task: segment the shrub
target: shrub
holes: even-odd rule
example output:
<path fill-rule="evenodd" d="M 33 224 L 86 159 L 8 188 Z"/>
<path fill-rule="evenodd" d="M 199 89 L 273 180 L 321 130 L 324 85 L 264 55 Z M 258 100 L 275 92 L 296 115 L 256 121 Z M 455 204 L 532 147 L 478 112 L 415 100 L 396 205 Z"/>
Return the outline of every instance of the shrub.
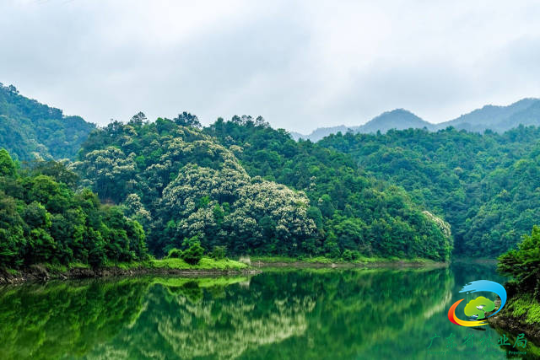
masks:
<path fill-rule="evenodd" d="M 348 261 L 352 261 L 353 259 L 352 251 L 348 249 L 346 249 L 342 254 L 342 256 L 343 260 Z"/>
<path fill-rule="evenodd" d="M 189 248 L 181 253 L 181 258 L 187 263 L 191 265 L 195 265 L 199 263 L 199 262 L 202 258 L 204 253 L 204 249 L 201 246 L 199 242 L 195 242 L 197 243 L 192 244 Z"/>
<path fill-rule="evenodd" d="M 168 258 L 181 258 L 182 254 L 182 251 L 178 249 L 174 248 L 170 250 L 169 251 L 167 257 Z"/>
<path fill-rule="evenodd" d="M 220 260 L 225 258 L 226 256 L 226 246 L 214 246 L 211 255 L 211 257 L 215 259 L 216 260 Z"/>

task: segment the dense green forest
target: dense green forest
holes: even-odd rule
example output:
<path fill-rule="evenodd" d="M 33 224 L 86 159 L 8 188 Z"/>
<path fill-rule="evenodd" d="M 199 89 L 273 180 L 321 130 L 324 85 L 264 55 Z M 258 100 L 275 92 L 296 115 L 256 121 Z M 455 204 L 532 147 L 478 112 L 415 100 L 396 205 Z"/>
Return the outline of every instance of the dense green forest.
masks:
<path fill-rule="evenodd" d="M 20 171 L 5 149 L 0 149 L 0 268 L 14 268 L 40 263 L 67 264 L 77 262 L 98 267 L 110 261 L 128 261 L 145 259 L 147 257 L 144 231 L 141 225 L 135 221 L 127 219 L 120 208 L 113 206 L 103 206 L 96 195 L 87 189 L 74 193 L 76 175 L 68 170 L 61 164 L 54 162 L 41 162 L 30 168 Z"/>
<path fill-rule="evenodd" d="M 236 118 L 226 122 L 221 119 L 202 131 L 195 115 L 184 113 L 173 120 L 163 119 L 149 123 L 141 112 L 126 124 L 115 122 L 89 136 L 73 166 L 84 180 L 81 185 L 91 187 L 105 203 L 124 204 L 126 215 L 141 222 L 147 230 L 148 246 L 153 253 L 159 256 L 171 249 L 185 247 L 194 241 L 200 241 L 205 249 L 224 244 L 232 254 L 323 255 L 353 260 L 362 256 L 415 257 L 447 261 L 453 246 L 448 224 L 414 204 L 403 190 L 365 176 L 350 157 L 311 143 L 296 143 L 285 131 L 271 129 L 262 119 Z"/>
<path fill-rule="evenodd" d="M 95 129 L 95 125 L 87 122 L 77 116 L 64 116 L 62 110 L 43 105 L 35 100 L 23 97 L 13 85 L 5 86 L 0 83 L 0 148 L 6 148 L 15 159 L 21 160 L 44 159 L 73 159 L 83 142 L 91 131 Z"/>
<path fill-rule="evenodd" d="M 236 116 L 227 121 L 222 118 L 203 128 L 196 116 L 185 112 L 172 120 L 160 118 L 151 123 L 141 112 L 126 123 L 116 121 L 97 129 L 80 118 L 63 116 L 62 111 L 25 98 L 12 86 L 0 86 L 0 144 L 11 153 L 2 152 L 1 188 L 3 207 L 0 245 L 3 264 L 7 266 L 23 265 L 40 261 L 66 263 L 76 261 L 98 264 L 144 258 L 146 245 L 151 253 L 159 257 L 174 249 L 187 249 L 199 242 L 208 253 L 216 246 L 225 246 L 230 255 L 324 256 L 352 260 L 368 257 L 424 258 L 446 261 L 452 252 L 478 257 L 495 257 L 514 248 L 538 221 L 540 214 L 540 184 L 538 166 L 540 151 L 540 128 L 521 126 L 501 134 L 486 130 L 483 134 L 449 128 L 435 132 L 417 129 L 391 130 L 384 134 L 333 134 L 318 142 L 296 141 L 283 129 L 272 129 L 262 117 Z M 49 195 L 35 199 L 32 186 L 45 188 Z M 59 163 L 42 159 L 73 158 Z M 44 216 L 40 221 L 31 218 L 31 214 Z M 10 155 L 25 163 L 12 162 Z M 44 253 L 32 259 L 36 251 Z"/>
<path fill-rule="evenodd" d="M 540 152 L 540 128 L 520 126 L 503 134 L 486 131 L 482 134 L 456 130 L 452 128 L 435 132 L 419 130 L 390 131 L 386 134 L 339 134 L 330 136 L 318 142 L 321 146 L 353 155 L 360 167 L 370 174 L 405 188 L 415 201 L 450 223 L 455 240 L 456 252 L 463 254 L 482 257 L 495 257 L 515 246 L 540 218 L 540 174 L 538 164 Z"/>

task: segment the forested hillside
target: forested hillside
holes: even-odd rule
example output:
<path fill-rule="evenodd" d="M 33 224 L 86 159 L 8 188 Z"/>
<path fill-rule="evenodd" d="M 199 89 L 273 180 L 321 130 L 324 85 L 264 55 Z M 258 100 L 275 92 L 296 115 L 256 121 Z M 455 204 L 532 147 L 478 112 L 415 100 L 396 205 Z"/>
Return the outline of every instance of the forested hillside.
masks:
<path fill-rule="evenodd" d="M 78 117 L 64 117 L 61 111 L 21 96 L 13 86 L 0 86 L 0 147 L 5 147 L 15 159 L 23 160 L 72 158 L 77 161 L 68 164 L 73 174 L 58 163 L 37 162 L 26 164 L 14 175 L 2 175 L 3 194 L 36 209 L 43 207 L 54 219 L 72 215 L 70 205 L 65 210 L 25 196 L 16 184 L 45 176 L 62 189 L 64 196 L 77 202 L 80 196 L 95 196 L 83 189 L 92 189 L 105 204 L 122 206 L 109 208 L 93 203 L 98 211 L 124 216 L 121 227 L 143 225 L 147 242 L 152 253 L 160 257 L 173 248 L 185 249 L 199 241 L 208 252 L 215 246 L 226 246 L 230 254 L 329 256 L 350 260 L 373 256 L 446 260 L 455 246 L 456 253 L 479 257 L 495 257 L 514 247 L 540 219 L 539 128 L 520 126 L 504 133 L 489 131 L 478 133 L 449 128 L 435 132 L 424 129 L 390 130 L 384 134 L 333 134 L 317 142 L 293 140 L 287 131 L 273 129 L 261 118 L 235 116 L 229 121 L 220 119 L 204 129 L 195 116 L 185 112 L 173 120 L 159 118 L 152 123 L 140 112 L 127 123 L 113 122 L 100 130 Z M 527 99 L 507 107 L 485 107 L 463 118 L 476 117 L 487 123 L 490 113 L 498 124 L 525 112 L 533 117 L 537 100 Z M 7 226 L 2 227 L 10 240 L 3 239 L 4 255 L 27 248 L 28 240 L 37 230 L 28 224 Z M 88 252 L 78 253 L 67 245 L 59 245 L 59 235 L 49 234 L 54 250 L 70 249 L 61 261 L 90 261 Z M 117 249 L 103 247 L 104 259 L 136 258 L 143 255 L 140 249 L 135 256 L 128 254 L 133 246 L 125 243 Z M 387 122 L 399 116 L 421 121 L 412 114 L 400 111 L 386 113 Z M 79 181 L 70 183 L 70 176 L 55 180 L 57 173 L 79 175 Z M 82 219 L 71 217 L 65 222 L 76 227 Z M 27 255 L 17 253 L 14 258 L 20 263 Z M 106 255 L 108 250 L 125 255 Z M 118 241 L 111 238 L 102 244 Z"/>
<path fill-rule="evenodd" d="M 126 218 L 118 207 L 102 206 L 97 196 L 88 189 L 75 193 L 73 189 L 78 177 L 59 163 L 51 162 L 40 163 L 34 169 L 19 170 L 5 149 L 0 149 L 0 268 L 15 268 L 40 263 L 60 264 L 81 263 L 99 267 L 109 262 L 140 260 L 147 258 L 144 232 L 140 224 Z"/>
<path fill-rule="evenodd" d="M 390 131 L 386 134 L 373 135 L 359 134 L 331 135 L 318 143 L 322 146 L 353 155 L 359 166 L 372 175 L 405 188 L 415 200 L 451 224 L 458 253 L 483 257 L 494 257 L 515 246 L 540 218 L 540 174 L 538 166 L 540 151 L 540 128 L 521 126 L 503 134 L 487 131 L 483 134 L 460 131 L 450 128 L 436 132 L 421 130 Z"/>
<path fill-rule="evenodd" d="M 81 144 L 96 126 L 77 116 L 64 116 L 62 110 L 43 105 L 35 100 L 29 99 L 21 95 L 14 86 L 5 86 L 0 83 L 0 148 L 6 148 L 15 159 L 21 160 L 74 158 Z"/>
<path fill-rule="evenodd" d="M 183 247 L 198 239 L 206 250 L 216 245 L 226 245 L 232 254 L 324 255 L 351 259 L 366 256 L 420 257 L 441 260 L 448 260 L 452 247 L 451 235 L 447 224 L 414 204 L 403 190 L 365 176 L 350 157 L 308 142 L 295 143 L 285 131 L 271 129 L 262 119 L 238 118 L 226 122 L 221 119 L 202 132 L 196 116 L 185 113 L 173 120 L 161 119 L 150 123 L 139 113 L 127 124 L 115 122 L 92 134 L 83 146 L 79 160 L 74 167 L 103 201 L 124 205 L 128 216 L 141 222 L 148 231 L 148 245 L 155 254 L 160 255 L 174 247 Z"/>

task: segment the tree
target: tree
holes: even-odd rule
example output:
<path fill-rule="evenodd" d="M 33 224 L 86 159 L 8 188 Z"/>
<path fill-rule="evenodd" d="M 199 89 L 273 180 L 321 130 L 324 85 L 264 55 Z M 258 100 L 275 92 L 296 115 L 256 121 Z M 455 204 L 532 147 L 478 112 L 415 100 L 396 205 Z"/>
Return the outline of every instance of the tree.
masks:
<path fill-rule="evenodd" d="M 220 260 L 225 258 L 226 256 L 226 246 L 214 246 L 211 255 L 211 257 L 215 259 L 216 260 Z"/>
<path fill-rule="evenodd" d="M 5 149 L 0 149 L 0 176 L 15 176 L 16 174 L 16 168 L 15 164 L 9 154 Z"/>
<path fill-rule="evenodd" d="M 508 275 L 513 276 L 520 288 L 525 292 L 534 292 L 536 296 L 540 294 L 540 227 L 535 225 L 532 230 L 531 235 L 525 235 L 517 250 L 511 250 L 498 258 L 498 270 L 502 273 Z"/>
<path fill-rule="evenodd" d="M 181 126 L 187 126 L 192 127 L 199 128 L 203 127 L 199 121 L 197 116 L 190 113 L 184 111 L 183 113 L 179 114 L 177 118 L 173 119 L 173 121 L 177 124 Z"/>
<path fill-rule="evenodd" d="M 72 179 L 68 170 L 48 162 L 45 166 L 35 166 L 29 169 L 25 169 L 16 177 L 0 176 L 0 267 L 16 268 L 39 263 L 69 264 L 74 261 L 89 264 L 94 267 L 101 267 L 109 261 L 126 261 L 143 260 L 147 258 L 147 253 L 144 230 L 138 222 L 125 217 L 121 208 L 113 206 L 103 206 L 96 195 L 87 188 L 75 194 L 67 184 L 56 181 L 63 179 Z M 51 176 L 40 174 L 41 169 Z"/>
<path fill-rule="evenodd" d="M 195 242 L 197 243 L 192 244 L 188 249 L 182 252 L 181 257 L 185 262 L 191 265 L 195 265 L 199 263 L 202 258 L 204 253 L 204 249 L 201 246 L 199 242 Z"/>

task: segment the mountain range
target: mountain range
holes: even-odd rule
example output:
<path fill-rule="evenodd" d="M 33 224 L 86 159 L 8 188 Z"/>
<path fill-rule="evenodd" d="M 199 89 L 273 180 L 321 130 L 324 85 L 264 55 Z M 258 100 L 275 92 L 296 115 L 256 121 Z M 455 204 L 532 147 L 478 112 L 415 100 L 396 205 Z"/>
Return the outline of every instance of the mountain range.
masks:
<path fill-rule="evenodd" d="M 62 110 L 45 105 L 21 95 L 13 85 L 7 86 L 0 83 L 0 146 L 9 151 L 15 159 L 22 160 L 62 158 L 74 159 L 81 145 L 96 126 L 77 116 L 65 116 Z M 455 119 L 436 124 L 427 121 L 405 109 L 397 109 L 383 113 L 362 125 L 356 126 L 339 126 L 318 128 L 308 135 L 290 131 L 291 136 L 296 140 L 302 139 L 316 142 L 331 134 L 351 132 L 356 133 L 385 133 L 391 129 L 401 130 L 413 128 L 435 131 L 451 127 L 472 132 L 482 132 L 488 129 L 497 132 L 503 132 L 522 125 L 531 125 L 540 126 L 540 98 L 525 98 L 507 106 L 487 105 L 463 115 Z"/>
<path fill-rule="evenodd" d="M 359 126 L 339 126 L 318 128 L 308 135 L 304 135 L 296 132 L 291 132 L 292 137 L 296 140 L 300 139 L 309 140 L 315 142 L 331 134 L 351 132 L 356 133 L 385 133 L 391 129 L 402 130 L 412 128 L 425 128 L 431 131 L 435 131 L 451 127 L 461 130 L 465 130 L 473 132 L 482 132 L 488 129 L 498 132 L 503 132 L 522 125 L 527 126 L 531 125 L 540 126 L 540 99 L 532 98 L 526 98 L 507 106 L 487 105 L 454 119 L 440 123 L 431 123 L 404 109 L 397 109 L 383 113 L 364 124 Z"/>

